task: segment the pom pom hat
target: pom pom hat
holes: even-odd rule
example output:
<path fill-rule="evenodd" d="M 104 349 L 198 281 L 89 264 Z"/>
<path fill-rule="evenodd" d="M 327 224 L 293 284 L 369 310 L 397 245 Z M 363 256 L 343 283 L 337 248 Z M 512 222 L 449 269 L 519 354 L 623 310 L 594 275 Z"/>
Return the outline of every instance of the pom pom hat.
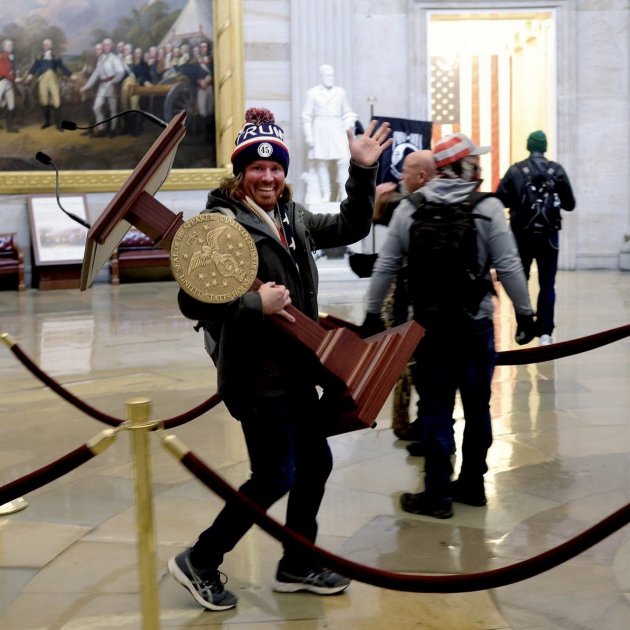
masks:
<path fill-rule="evenodd" d="M 235 140 L 236 147 L 231 156 L 234 174 L 237 175 L 243 171 L 246 166 L 257 160 L 272 160 L 281 164 L 286 176 L 289 165 L 289 152 L 284 140 L 284 131 L 275 122 L 275 117 L 270 110 L 263 108 L 249 108 L 245 115 L 245 122 Z"/>
<path fill-rule="evenodd" d="M 478 146 L 463 133 L 456 133 L 442 138 L 436 143 L 433 149 L 433 153 L 437 168 L 441 168 L 458 161 L 470 155 L 481 155 L 490 152 L 491 146 Z"/>

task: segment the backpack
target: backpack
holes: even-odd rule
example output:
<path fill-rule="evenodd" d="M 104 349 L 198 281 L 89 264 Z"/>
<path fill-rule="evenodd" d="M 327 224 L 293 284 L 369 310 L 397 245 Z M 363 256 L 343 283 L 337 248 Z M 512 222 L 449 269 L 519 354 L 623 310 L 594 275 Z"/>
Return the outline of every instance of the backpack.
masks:
<path fill-rule="evenodd" d="M 554 174 L 555 170 L 551 165 L 544 167 L 533 160 L 529 161 L 519 167 L 525 179 L 525 183 L 523 187 L 519 209 L 511 214 L 511 222 L 514 228 L 519 231 L 537 235 L 547 235 L 551 232 L 559 230 L 561 226 L 560 208 L 561 204 L 559 197 L 555 190 Z"/>
<path fill-rule="evenodd" d="M 412 217 L 408 255 L 408 287 L 415 318 L 422 326 L 448 325 L 476 315 L 481 301 L 488 292 L 494 293 L 492 282 L 486 278 L 488 267 L 482 269 L 478 260 L 476 219 L 491 220 L 488 216 L 472 213 L 474 206 L 486 197 L 497 195 L 473 192 L 465 201 L 454 205 L 439 205 L 427 202 L 422 195 L 413 194 L 407 199 L 417 208 Z"/>

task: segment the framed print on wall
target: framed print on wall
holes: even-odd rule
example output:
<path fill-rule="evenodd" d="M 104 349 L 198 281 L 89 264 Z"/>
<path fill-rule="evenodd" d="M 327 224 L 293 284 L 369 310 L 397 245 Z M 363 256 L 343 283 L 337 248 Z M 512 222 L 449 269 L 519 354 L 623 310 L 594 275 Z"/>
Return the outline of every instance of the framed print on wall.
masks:
<path fill-rule="evenodd" d="M 53 265 L 82 264 L 87 238 L 87 231 L 86 227 L 75 221 L 61 210 L 54 195 L 28 195 L 28 209 L 34 265 L 38 267 Z M 60 196 L 60 202 L 65 211 L 87 221 L 86 199 L 84 195 Z"/>
<path fill-rule="evenodd" d="M 115 85 L 114 97 L 103 96 L 102 117 L 129 109 L 140 109 L 167 123 L 183 108 L 187 113 L 187 130 L 164 190 L 211 189 L 226 172 L 233 141 L 242 118 L 243 88 L 242 17 L 241 0 L 126 0 L 122 2 L 101 2 L 97 0 L 76 0 L 60 3 L 38 0 L 25 0 L 5 6 L 0 17 L 0 43 L 11 41 L 11 61 L 14 69 L 13 102 L 0 101 L 0 120 L 10 115 L 16 129 L 15 133 L 0 124 L 0 141 L 4 147 L 0 159 L 0 194 L 53 192 L 55 188 L 55 176 L 34 158 L 39 150 L 51 157 L 59 168 L 63 192 L 97 192 L 118 190 L 162 130 L 147 118 L 133 113 L 93 129 L 95 136 L 84 130 L 59 130 L 61 121 L 70 121 L 83 128 L 93 123 L 102 80 L 91 80 L 106 40 L 112 40 L 112 52 L 125 62 L 125 77 Z M 41 60 L 54 58 L 59 89 L 43 89 Z"/>

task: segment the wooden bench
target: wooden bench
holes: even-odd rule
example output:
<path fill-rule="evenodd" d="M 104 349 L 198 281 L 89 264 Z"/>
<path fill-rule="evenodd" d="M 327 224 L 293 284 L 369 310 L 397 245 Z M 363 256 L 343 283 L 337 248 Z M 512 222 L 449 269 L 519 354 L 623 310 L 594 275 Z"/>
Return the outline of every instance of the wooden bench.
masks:
<path fill-rule="evenodd" d="M 11 278 L 12 288 L 16 288 L 20 291 L 25 291 L 24 268 L 24 259 L 23 252 L 15 240 L 16 233 L 4 233 L 0 235 L 0 275 L 3 279 L 6 276 Z"/>
<path fill-rule="evenodd" d="M 171 270 L 169 252 L 157 246 L 151 238 L 136 228 L 132 228 L 125 235 L 112 255 L 110 265 L 110 276 L 112 285 L 117 285 L 123 282 L 137 282 L 174 280 Z"/>

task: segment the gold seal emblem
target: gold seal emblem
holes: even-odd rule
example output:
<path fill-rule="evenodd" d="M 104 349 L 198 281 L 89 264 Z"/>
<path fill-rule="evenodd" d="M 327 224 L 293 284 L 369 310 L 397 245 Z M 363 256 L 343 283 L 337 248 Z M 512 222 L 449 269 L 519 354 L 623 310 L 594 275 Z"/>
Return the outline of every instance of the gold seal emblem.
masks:
<path fill-rule="evenodd" d="M 258 255 L 254 242 L 246 230 L 237 221 L 217 213 L 203 213 L 185 222 L 178 230 L 172 242 L 170 255 L 172 272 L 180 287 L 194 298 L 206 303 L 224 303 L 236 299 L 248 290 L 255 279 L 258 268 Z"/>

